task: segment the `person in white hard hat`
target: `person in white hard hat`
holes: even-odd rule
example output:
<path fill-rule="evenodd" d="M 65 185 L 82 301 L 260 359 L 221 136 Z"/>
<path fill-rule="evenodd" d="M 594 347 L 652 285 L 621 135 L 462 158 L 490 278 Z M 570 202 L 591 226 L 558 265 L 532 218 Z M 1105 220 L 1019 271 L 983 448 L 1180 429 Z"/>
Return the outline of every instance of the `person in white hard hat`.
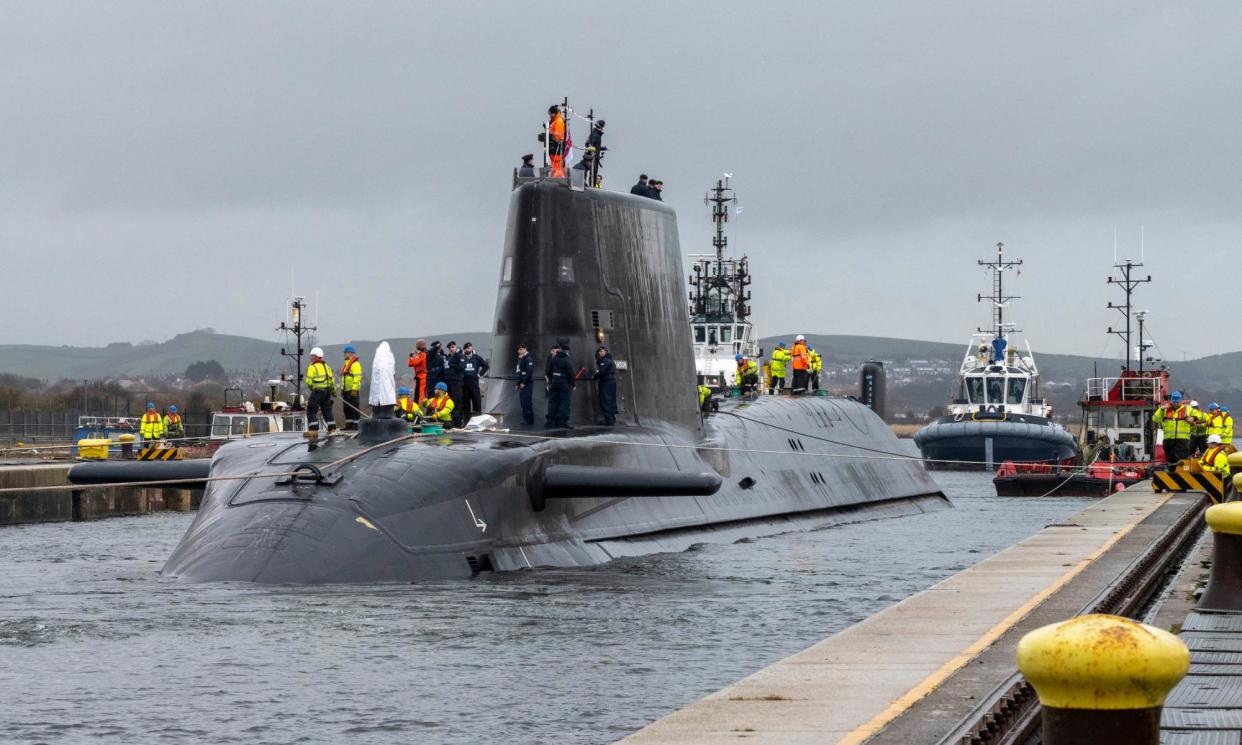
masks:
<path fill-rule="evenodd" d="M 1207 449 L 1207 414 L 1199 408 L 1199 403 L 1196 399 L 1189 402 L 1191 432 L 1189 442 L 1191 456 L 1202 455 Z"/>
<path fill-rule="evenodd" d="M 808 390 L 810 379 L 810 358 L 805 336 L 798 334 L 791 351 L 791 367 L 793 371 L 793 381 L 792 394 L 797 395 L 803 394 Z"/>
<path fill-rule="evenodd" d="M 333 411 L 333 404 L 336 388 L 332 369 L 323 361 L 324 351 L 319 347 L 314 347 L 310 353 L 311 362 L 306 371 L 305 379 L 310 393 L 307 402 L 307 438 L 317 438 L 320 427 L 320 415 L 327 424 L 329 434 L 336 429 Z"/>
<path fill-rule="evenodd" d="M 1207 449 L 1199 462 L 1204 471 L 1218 474 L 1227 484 L 1230 470 L 1228 459 L 1228 449 L 1221 442 L 1221 435 L 1213 434 L 1207 437 Z"/>

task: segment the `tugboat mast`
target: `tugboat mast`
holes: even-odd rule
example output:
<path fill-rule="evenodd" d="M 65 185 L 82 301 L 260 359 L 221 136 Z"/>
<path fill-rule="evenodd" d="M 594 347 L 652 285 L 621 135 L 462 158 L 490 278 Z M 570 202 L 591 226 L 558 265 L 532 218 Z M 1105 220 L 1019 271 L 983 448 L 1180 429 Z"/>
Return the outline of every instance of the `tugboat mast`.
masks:
<path fill-rule="evenodd" d="M 1139 285 L 1153 281 L 1149 274 L 1145 279 L 1132 276 L 1133 270 L 1143 266 L 1142 262 L 1137 263 L 1128 259 L 1114 265 L 1121 275 L 1120 279 L 1110 276 L 1107 284 L 1115 284 L 1121 287 L 1125 295 L 1125 302 L 1121 304 L 1108 303 L 1108 308 L 1118 310 L 1126 320 L 1124 330 L 1115 330 L 1110 325 L 1107 333 L 1115 335 L 1123 340 L 1126 352 L 1126 360 L 1124 370 L 1130 370 L 1132 358 L 1131 334 L 1132 294 Z M 1143 313 L 1139 313 L 1139 371 L 1142 372 L 1143 354 L 1146 348 L 1142 333 Z"/>
<path fill-rule="evenodd" d="M 1003 311 L 1008 302 L 1014 299 L 1020 299 L 1020 296 L 1005 296 L 1003 289 L 1003 271 L 1023 265 L 1023 260 L 1007 261 L 1003 260 L 1003 243 L 996 243 L 997 252 L 996 259 L 992 261 L 978 260 L 978 264 L 991 270 L 993 275 L 992 294 L 988 296 L 978 294 L 977 301 L 990 300 L 993 304 L 993 320 L 995 337 L 999 339 L 1005 339 L 1005 324 L 1003 320 Z M 978 332 L 985 332 L 983 328 L 978 328 Z M 1012 331 L 1018 331 L 1018 329 L 1008 329 Z"/>
<path fill-rule="evenodd" d="M 292 298 L 290 309 L 290 323 L 282 321 L 277 331 L 291 332 L 294 336 L 296 346 L 294 351 L 290 352 L 285 348 L 281 349 L 281 356 L 293 358 L 296 372 L 296 386 L 292 409 L 297 410 L 302 409 L 302 397 L 301 393 L 305 368 L 302 363 L 303 356 L 305 352 L 303 340 L 317 330 L 316 326 L 302 325 L 302 317 L 306 304 L 303 297 L 297 296 Z"/>
<path fill-rule="evenodd" d="M 728 242 L 723 225 L 729 221 L 730 204 L 738 201 L 729 183 L 730 176 L 726 173 L 705 196 L 704 203 L 712 208 L 711 218 L 715 227 L 712 244 L 715 249 L 714 261 L 706 257 L 699 259 L 693 266 L 694 275 L 690 277 L 690 283 L 694 288 L 691 298 L 691 317 L 727 317 L 740 322 L 750 315 L 751 310 L 745 301 L 751 297 L 744 289 L 751 283 L 746 256 L 736 260 L 724 258 Z"/>

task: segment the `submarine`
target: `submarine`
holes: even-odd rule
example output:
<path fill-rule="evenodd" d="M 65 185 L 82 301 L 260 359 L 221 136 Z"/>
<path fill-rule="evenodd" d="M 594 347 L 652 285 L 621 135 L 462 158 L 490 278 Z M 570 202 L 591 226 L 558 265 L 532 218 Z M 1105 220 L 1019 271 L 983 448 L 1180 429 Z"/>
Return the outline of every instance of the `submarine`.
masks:
<path fill-rule="evenodd" d="M 916 457 L 902 455 L 891 429 L 869 408 L 851 398 L 822 396 L 726 398 L 705 415 L 699 402 L 676 214 L 661 201 L 594 188 L 544 174 L 514 180 L 499 271 L 492 357 L 494 369 L 511 366 L 517 344 L 525 343 L 537 360 L 559 339 L 567 339 L 574 368 L 592 367 L 597 346 L 608 345 L 618 366 L 617 424 L 596 425 L 597 394 L 586 379 L 573 392 L 570 428 L 550 430 L 521 424 L 520 401 L 512 382 L 491 379 L 483 405 L 495 426 L 414 434 L 382 406 L 353 433 L 309 441 L 300 434 L 281 433 L 227 443 L 207 463 L 83 463 L 69 476 L 75 483 L 203 478 L 207 487 L 198 513 L 161 573 L 190 582 L 359 583 L 469 578 L 484 572 L 546 567 L 587 567 L 616 559 L 873 518 L 911 515 L 952 506 Z M 535 413 L 546 408 L 546 392 L 536 385 Z"/>

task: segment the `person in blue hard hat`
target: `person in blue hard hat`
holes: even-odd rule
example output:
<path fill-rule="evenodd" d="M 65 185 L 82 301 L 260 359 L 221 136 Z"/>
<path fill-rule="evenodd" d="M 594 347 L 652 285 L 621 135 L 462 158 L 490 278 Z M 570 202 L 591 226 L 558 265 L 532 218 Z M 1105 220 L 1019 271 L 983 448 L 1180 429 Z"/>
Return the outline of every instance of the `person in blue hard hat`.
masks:
<path fill-rule="evenodd" d="M 735 354 L 736 368 L 736 379 L 741 395 L 752 395 L 759 387 L 759 370 L 757 362 L 741 354 Z"/>
<path fill-rule="evenodd" d="M 185 437 L 185 430 L 183 422 L 176 405 L 170 405 L 166 414 L 162 420 L 164 431 L 164 436 L 173 439 L 180 439 Z"/>
<path fill-rule="evenodd" d="M 438 382 L 434 387 L 434 395 L 421 402 L 421 407 L 426 417 L 445 425 L 451 425 L 453 410 L 455 405 L 449 394 L 449 386 L 444 382 Z"/>
<path fill-rule="evenodd" d="M 412 398 L 410 388 L 403 386 L 398 389 L 397 393 L 396 412 L 399 418 L 403 418 L 410 422 L 416 421 L 423 414 L 417 401 Z"/>
<path fill-rule="evenodd" d="M 1169 397 L 1169 401 L 1152 415 L 1152 421 L 1161 426 L 1163 431 L 1163 445 L 1166 464 L 1174 465 L 1190 456 L 1190 440 L 1194 424 L 1198 420 L 1199 414 L 1194 408 L 1183 402 L 1183 395 L 1181 391 L 1174 391 Z"/>
<path fill-rule="evenodd" d="M 363 372 L 358 356 L 356 347 L 352 344 L 346 344 L 343 349 L 344 364 L 341 370 L 341 390 L 344 412 L 344 430 L 357 430 L 359 421 L 362 413 L 360 407 L 360 390 Z"/>
<path fill-rule="evenodd" d="M 161 438 L 164 434 L 164 426 L 162 417 L 153 402 L 148 402 L 146 406 L 146 410 L 141 419 L 140 424 L 140 433 L 144 443 L 152 442 Z"/>

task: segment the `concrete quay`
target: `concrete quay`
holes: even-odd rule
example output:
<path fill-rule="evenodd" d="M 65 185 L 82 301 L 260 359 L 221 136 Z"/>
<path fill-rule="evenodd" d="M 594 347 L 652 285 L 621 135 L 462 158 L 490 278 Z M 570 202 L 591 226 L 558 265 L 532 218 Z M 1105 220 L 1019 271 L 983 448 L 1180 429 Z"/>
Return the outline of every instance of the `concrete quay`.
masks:
<path fill-rule="evenodd" d="M 122 516 L 138 515 L 161 511 L 187 511 L 197 508 L 202 496 L 202 490 L 155 487 L 69 487 L 67 476 L 73 462 L 34 464 L 0 465 L 0 526 L 48 522 L 83 521 Z"/>
<path fill-rule="evenodd" d="M 845 630 L 667 716 L 620 741 L 629 745 L 704 745 L 739 742 L 779 745 L 885 743 L 908 745 L 941 743 L 989 696 L 1014 675 L 1016 643 L 1030 630 L 1075 616 L 1122 576 L 1156 541 L 1205 507 L 1203 493 L 1155 493 L 1146 481 L 1107 498 L 984 561 Z"/>

